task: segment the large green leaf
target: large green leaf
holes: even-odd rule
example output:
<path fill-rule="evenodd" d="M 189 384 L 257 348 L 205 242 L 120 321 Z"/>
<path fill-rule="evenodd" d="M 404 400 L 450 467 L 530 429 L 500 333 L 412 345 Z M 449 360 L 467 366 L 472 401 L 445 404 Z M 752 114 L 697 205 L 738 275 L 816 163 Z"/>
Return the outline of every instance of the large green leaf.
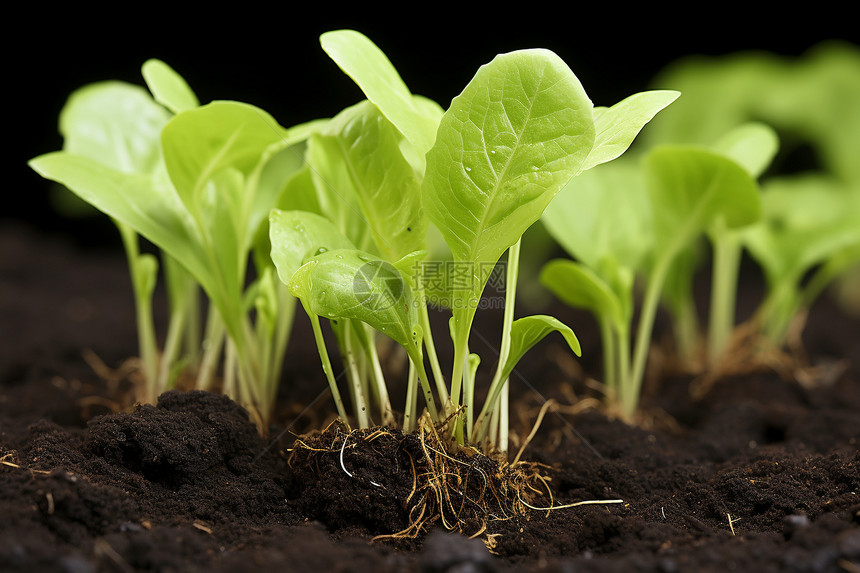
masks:
<path fill-rule="evenodd" d="M 174 117 L 163 129 L 162 142 L 167 170 L 180 196 L 194 217 L 200 217 L 203 203 L 208 200 L 206 187 L 220 171 L 228 168 L 237 172 L 246 178 L 257 168 L 263 155 L 271 145 L 285 145 L 288 133 L 265 111 L 244 103 L 228 101 L 218 101 L 182 113 Z M 254 193 L 249 193 L 237 198 L 235 218 L 242 227 L 253 208 Z"/>
<path fill-rule="evenodd" d="M 364 93 L 418 150 L 421 157 L 433 146 L 439 118 L 443 112 L 438 105 L 427 99 L 413 96 L 388 58 L 373 42 L 361 33 L 351 30 L 339 30 L 324 33 L 320 39 L 322 47 L 344 72 L 352 78 Z"/>
<path fill-rule="evenodd" d="M 442 118 L 435 144 L 428 154 L 423 191 L 424 207 L 448 244 L 456 261 L 492 264 L 476 266 L 472 292 L 480 294 L 492 267 L 504 251 L 515 243 L 530 225 L 537 221 L 552 198 L 581 168 L 594 143 L 592 105 L 576 77 L 558 56 L 548 50 L 525 50 L 497 56 L 492 62 L 482 67 Z"/>

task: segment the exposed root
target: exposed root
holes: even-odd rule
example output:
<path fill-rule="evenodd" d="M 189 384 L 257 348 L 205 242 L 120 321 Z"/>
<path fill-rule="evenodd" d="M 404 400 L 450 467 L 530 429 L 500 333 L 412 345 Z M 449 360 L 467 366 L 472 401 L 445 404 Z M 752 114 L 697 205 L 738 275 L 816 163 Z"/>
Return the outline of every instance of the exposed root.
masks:
<path fill-rule="evenodd" d="M 442 433 L 426 416 L 420 419 L 417 433 L 407 434 L 388 428 L 349 431 L 341 423 L 334 423 L 321 433 L 296 440 L 289 459 L 289 464 L 302 463 L 317 467 L 317 476 L 336 467 L 340 475 L 389 492 L 397 491 L 404 513 L 405 527 L 398 531 L 375 536 L 374 541 L 418 538 L 435 525 L 471 538 L 482 537 L 489 546 L 497 536 L 495 523 L 525 516 L 533 511 L 550 512 L 554 510 L 592 503 L 617 503 L 621 500 L 582 502 L 577 504 L 555 505 L 548 478 L 541 475 L 544 466 L 517 460 L 509 464 L 503 456 L 488 456 L 471 446 L 459 446 Z M 399 441 L 397 459 L 387 462 L 398 469 L 381 479 L 356 457 L 383 436 Z M 542 410 L 545 414 L 554 403 L 549 401 Z M 527 438 L 521 450 L 529 443 Z"/>

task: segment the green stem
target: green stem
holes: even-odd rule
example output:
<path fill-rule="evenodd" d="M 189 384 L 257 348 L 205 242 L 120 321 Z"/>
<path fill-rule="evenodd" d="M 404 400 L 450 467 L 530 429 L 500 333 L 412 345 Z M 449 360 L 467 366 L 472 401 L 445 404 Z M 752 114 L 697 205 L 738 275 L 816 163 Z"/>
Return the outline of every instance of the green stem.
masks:
<path fill-rule="evenodd" d="M 506 270 L 505 295 L 505 305 L 503 319 L 502 333 L 497 367 L 489 389 L 487 398 L 478 417 L 477 426 L 485 425 L 486 416 L 496 407 L 497 402 L 503 399 L 499 397 L 502 388 L 507 385 L 508 379 L 502 380 L 502 374 L 510 353 L 511 342 L 510 338 L 514 314 L 521 245 L 521 239 L 508 249 L 508 258 Z M 486 435 L 486 429 L 482 430 L 479 429 L 477 437 L 481 441 Z M 504 404 L 505 410 L 508 404 Z M 506 419 L 503 424 L 507 425 Z"/>
<path fill-rule="evenodd" d="M 607 388 L 611 389 L 617 393 L 619 388 L 618 373 L 618 361 L 615 331 L 609 320 L 603 317 L 598 317 L 603 353 L 603 371 L 604 383 Z"/>
<path fill-rule="evenodd" d="M 210 304 L 203 344 L 203 355 L 200 364 L 197 380 L 196 388 L 209 391 L 213 389 L 215 373 L 217 369 L 226 336 L 226 329 L 218 311 L 214 306 Z"/>
<path fill-rule="evenodd" d="M 414 431 L 416 427 L 417 407 L 417 396 L 418 376 L 414 363 L 410 360 L 407 386 L 406 399 L 404 410 L 404 431 L 408 433 Z"/>
<path fill-rule="evenodd" d="M 325 376 L 326 376 L 339 416 L 344 424 L 349 428 L 349 419 L 346 413 L 340 393 L 334 376 L 333 371 L 326 347 L 318 316 L 312 312 L 308 305 L 302 302 L 305 311 L 311 322 L 315 340 Z"/>
<path fill-rule="evenodd" d="M 155 276 L 147 277 L 146 274 L 155 273 L 155 269 L 147 269 L 139 250 L 138 235 L 128 226 L 119 222 L 115 221 L 120 233 L 127 259 L 133 289 L 138 337 L 138 344 L 145 380 L 147 399 L 149 403 L 154 403 L 157 398 L 158 354 L 154 323 L 152 312 L 152 293 L 154 286 Z"/>
<path fill-rule="evenodd" d="M 713 365 L 719 360 L 727 345 L 735 324 L 735 317 L 736 295 L 739 267 L 742 249 L 737 234 L 724 229 L 713 242 L 713 260 L 712 283 L 709 324 L 708 345 L 708 362 Z"/>
<path fill-rule="evenodd" d="M 419 309 L 419 317 L 420 325 L 423 331 L 424 345 L 433 375 L 437 391 L 440 401 L 443 405 L 448 403 L 450 398 L 441 368 L 433 339 L 426 300 L 423 289 L 418 294 L 417 300 L 420 300 Z"/>
<path fill-rule="evenodd" d="M 351 320 L 346 320 L 342 322 L 343 328 L 341 345 L 343 350 L 344 367 L 346 368 L 347 377 L 350 383 L 351 394 L 354 410 L 359 428 L 368 428 L 370 425 L 368 407 L 356 354 L 355 334 L 351 331 L 355 328 Z"/>
<path fill-rule="evenodd" d="M 638 325 L 632 370 L 628 378 L 622 383 L 620 397 L 623 415 L 628 421 L 632 419 L 638 404 L 638 400 L 644 375 L 646 361 L 650 347 L 652 331 L 657 309 L 660 301 L 661 289 L 673 257 L 671 252 L 666 252 L 658 261 L 648 280 Z"/>

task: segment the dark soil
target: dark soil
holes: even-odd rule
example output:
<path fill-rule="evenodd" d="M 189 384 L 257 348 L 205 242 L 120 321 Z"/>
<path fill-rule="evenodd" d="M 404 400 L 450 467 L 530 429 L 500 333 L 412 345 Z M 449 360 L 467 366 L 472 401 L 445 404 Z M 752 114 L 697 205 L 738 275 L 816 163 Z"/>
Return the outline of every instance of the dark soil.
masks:
<path fill-rule="evenodd" d="M 346 435 L 333 419 L 328 396 L 300 415 L 325 387 L 315 355 L 302 346 L 307 336 L 294 336 L 276 416 L 268 438 L 261 438 L 244 410 L 223 396 L 196 392 L 163 394 L 157 406 L 123 407 L 128 381 L 101 369 L 90 350 L 113 371 L 136 352 L 134 319 L 126 265 L 120 253 L 87 250 L 11 225 L 2 226 L 0 236 L 0 571 L 376 571 L 769 571 L 860 572 L 860 325 L 823 298 L 811 311 L 803 339 L 808 361 L 819 369 L 792 376 L 769 368 L 720 378 L 694 399 L 690 391 L 692 375 L 668 375 L 649 387 L 644 406 L 651 423 L 633 428 L 573 399 L 592 395 L 581 373 L 598 363 L 588 340 L 598 339 L 586 320 L 576 330 L 587 348 L 583 363 L 574 362 L 550 339 L 529 355 L 515 383 L 521 434 L 526 434 L 546 396 L 566 406 L 548 417 L 524 455 L 548 482 L 554 499 L 525 487 L 507 490 L 496 478 L 511 468 L 463 451 L 444 462 L 458 468 L 463 486 L 450 486 L 451 507 L 468 514 L 459 532 L 448 532 L 453 517 L 429 519 L 436 491 L 417 478 L 428 473 L 426 442 L 390 429 Z M 519 500 L 538 506 L 612 499 L 624 502 L 543 511 L 529 510 Z M 480 499 L 493 501 L 482 511 L 474 502 Z M 295 443 L 294 434 L 316 431 Z M 422 518 L 421 500 L 430 505 Z M 544 483 L 531 475 L 536 490 Z"/>

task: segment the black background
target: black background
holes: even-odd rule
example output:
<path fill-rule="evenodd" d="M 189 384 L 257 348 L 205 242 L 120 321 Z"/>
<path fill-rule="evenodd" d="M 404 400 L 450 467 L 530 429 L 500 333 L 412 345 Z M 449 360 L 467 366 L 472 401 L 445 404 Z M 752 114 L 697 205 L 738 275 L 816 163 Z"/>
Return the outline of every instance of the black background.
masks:
<path fill-rule="evenodd" d="M 410 4 L 386 10 L 363 6 L 348 13 L 333 5 L 303 7 L 286 3 L 264 7 L 244 2 L 217 8 L 200 4 L 196 10 L 167 5 L 161 7 L 126 4 L 100 10 L 77 7 L 59 11 L 45 7 L 30 8 L 30 14 L 7 18 L 4 38 L 5 70 L 4 107 L 12 128 L 6 131 L 4 158 L 6 188 L 0 214 L 0 226 L 23 220 L 46 233 L 61 233 L 82 244 L 119 244 L 108 221 L 71 221 L 53 211 L 47 199 L 49 184 L 25 166 L 29 158 L 62 147 L 56 120 L 68 94 L 76 88 L 93 81 L 116 79 L 142 84 L 139 65 L 152 56 L 166 61 L 187 79 L 203 103 L 219 98 L 249 102 L 268 111 L 284 126 L 334 114 L 362 98 L 361 93 L 320 48 L 318 36 L 329 29 L 353 28 L 369 36 L 390 58 L 411 90 L 447 105 L 469 81 L 478 67 L 502 52 L 531 47 L 551 48 L 568 63 L 596 105 L 609 105 L 634 92 L 651 87 L 651 79 L 663 66 L 687 54 L 717 55 L 756 48 L 793 57 L 824 39 L 839 38 L 859 43 L 853 17 L 816 5 L 816 14 L 772 12 L 756 18 L 747 4 L 741 13 L 726 6 L 654 7 L 631 9 L 607 3 L 585 8 L 569 2 L 564 10 L 536 3 L 521 3 L 519 9 L 503 9 L 486 3 L 479 7 Z M 300 14 L 299 9 L 315 11 L 314 15 Z"/>

